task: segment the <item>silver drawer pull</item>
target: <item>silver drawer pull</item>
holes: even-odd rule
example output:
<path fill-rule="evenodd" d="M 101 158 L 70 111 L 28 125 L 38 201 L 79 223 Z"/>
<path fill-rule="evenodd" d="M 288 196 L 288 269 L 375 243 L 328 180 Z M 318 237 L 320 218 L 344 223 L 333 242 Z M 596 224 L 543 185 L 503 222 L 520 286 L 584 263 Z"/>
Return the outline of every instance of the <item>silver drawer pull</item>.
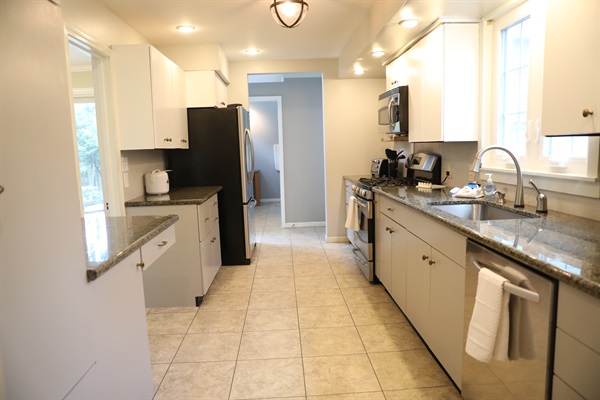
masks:
<path fill-rule="evenodd" d="M 393 212 L 395 210 L 392 208 L 387 208 L 387 211 Z"/>
<path fill-rule="evenodd" d="M 162 242 L 158 243 L 158 247 L 163 247 L 167 245 L 169 243 L 166 241 L 160 241 Z"/>
<path fill-rule="evenodd" d="M 214 243 L 216 241 L 216 237 L 213 237 L 211 241 L 211 243 Z"/>
<path fill-rule="evenodd" d="M 422 260 L 424 261 L 428 259 L 429 259 L 429 257 L 425 255 L 422 255 Z"/>
<path fill-rule="evenodd" d="M 209 217 L 205 218 L 204 222 L 205 221 L 206 222 L 210 221 L 210 219 Z"/>

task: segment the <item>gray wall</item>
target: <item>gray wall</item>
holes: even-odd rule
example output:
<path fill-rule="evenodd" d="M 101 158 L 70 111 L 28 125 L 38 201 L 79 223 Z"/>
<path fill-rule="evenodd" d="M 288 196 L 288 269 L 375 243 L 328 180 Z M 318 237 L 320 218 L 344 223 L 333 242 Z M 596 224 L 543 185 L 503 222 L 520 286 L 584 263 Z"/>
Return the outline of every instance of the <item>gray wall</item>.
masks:
<path fill-rule="evenodd" d="M 255 169 L 260 171 L 260 192 L 261 200 L 265 200 L 280 199 L 280 173 L 275 169 L 273 145 L 279 143 L 278 132 L 278 106 L 276 101 L 254 101 L 251 97 L 250 102 L 250 126 L 252 134 L 255 152 Z"/>
<path fill-rule="evenodd" d="M 324 158 L 323 83 L 322 78 L 287 78 L 281 83 L 269 83 L 249 84 L 249 96 L 282 96 L 283 151 L 285 210 L 286 223 L 323 223 L 325 219 L 325 181 Z"/>

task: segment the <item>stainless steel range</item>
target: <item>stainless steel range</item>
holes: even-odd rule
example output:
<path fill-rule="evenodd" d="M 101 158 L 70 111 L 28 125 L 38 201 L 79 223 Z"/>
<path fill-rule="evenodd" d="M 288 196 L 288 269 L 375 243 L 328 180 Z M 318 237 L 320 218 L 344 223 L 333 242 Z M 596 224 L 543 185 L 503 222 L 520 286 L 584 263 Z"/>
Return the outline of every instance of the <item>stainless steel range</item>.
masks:
<path fill-rule="evenodd" d="M 371 178 L 360 178 L 358 183 L 351 186 L 352 195 L 355 197 L 355 202 L 358 212 L 358 230 L 348 230 L 348 237 L 354 248 L 354 254 L 358 262 L 360 268 L 369 281 L 375 281 L 374 264 L 374 237 L 375 233 L 374 212 L 374 196 L 372 188 L 376 186 L 416 186 L 418 181 L 411 178 L 400 178 L 375 177 Z"/>
<path fill-rule="evenodd" d="M 358 213 L 358 229 L 354 230 L 348 229 L 348 237 L 354 248 L 354 254 L 363 273 L 369 281 L 375 281 L 375 263 L 376 255 L 374 254 L 375 222 L 374 196 L 372 188 L 379 186 L 416 186 L 420 182 L 427 182 L 437 184 L 441 183 L 441 156 L 427 153 L 414 153 L 407 160 L 407 177 L 392 178 L 376 174 L 372 167 L 372 178 L 360 178 L 358 183 L 351 186 L 351 190 Z"/>

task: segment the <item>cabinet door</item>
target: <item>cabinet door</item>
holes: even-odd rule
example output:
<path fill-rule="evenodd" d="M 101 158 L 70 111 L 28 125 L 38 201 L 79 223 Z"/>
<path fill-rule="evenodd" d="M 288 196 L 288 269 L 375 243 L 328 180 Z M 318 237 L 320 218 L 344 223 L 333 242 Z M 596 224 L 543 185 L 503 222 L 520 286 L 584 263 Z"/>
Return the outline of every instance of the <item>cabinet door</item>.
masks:
<path fill-rule="evenodd" d="M 423 133 L 422 122 L 424 109 L 423 111 L 422 94 L 421 60 L 423 49 L 423 43 L 419 42 L 401 57 L 406 58 L 407 78 L 407 83 L 409 87 L 409 141 L 414 142 L 419 142 L 423 141 Z"/>
<path fill-rule="evenodd" d="M 545 34 L 541 133 L 545 135 L 600 133 L 600 1 L 568 1 L 548 0 L 547 7 L 546 32 Z M 588 109 L 595 113 L 586 117 L 583 116 L 583 109 Z"/>
<path fill-rule="evenodd" d="M 391 292 L 392 297 L 402 310 L 406 310 L 406 277 L 407 259 L 406 255 L 408 248 L 407 243 L 408 231 L 398 224 L 394 223 L 392 229 L 394 231 L 391 236 Z"/>
<path fill-rule="evenodd" d="M 116 116 L 120 133 L 120 150 L 154 149 L 154 131 L 153 110 L 149 45 L 120 45 L 112 47 L 111 66 L 114 71 L 116 106 L 118 111 Z"/>
<path fill-rule="evenodd" d="M 423 45 L 421 68 L 421 80 L 422 86 L 421 99 L 422 133 L 419 140 L 423 142 L 436 141 L 440 141 L 442 137 L 442 91 L 443 79 L 444 57 L 443 49 L 444 43 L 444 26 L 441 26 L 422 39 Z"/>
<path fill-rule="evenodd" d="M 206 202 L 198 206 L 198 215 L 199 237 L 200 241 L 204 241 L 207 236 L 211 230 L 211 208 L 208 202 Z"/>
<path fill-rule="evenodd" d="M 154 148 L 173 148 L 173 141 L 172 128 L 169 123 L 172 113 L 172 93 L 171 70 L 170 60 L 153 47 L 150 47 L 150 62 L 152 89 L 153 117 L 154 127 Z"/>
<path fill-rule="evenodd" d="M 202 269 L 203 291 L 207 293 L 221 265 L 221 258 L 219 232 L 219 228 L 217 225 L 200 244 L 201 249 Z"/>
<path fill-rule="evenodd" d="M 465 273 L 464 268 L 458 265 L 435 249 L 432 249 L 431 256 L 432 266 L 431 264 L 430 329 L 430 340 L 429 345 L 439 360 L 455 382 L 460 385 L 461 377 L 463 350 L 462 346 L 463 340 L 464 288 Z"/>
<path fill-rule="evenodd" d="M 407 254 L 406 279 L 406 307 L 405 311 L 410 320 L 421 335 L 427 341 L 429 341 L 430 301 L 430 267 L 428 263 L 431 250 L 429 245 L 417 237 L 409 233 L 406 239 L 408 249 Z"/>
<path fill-rule="evenodd" d="M 173 112 L 172 116 L 173 120 L 172 127 L 174 137 L 173 144 L 174 147 L 185 149 L 189 148 L 188 136 L 187 117 L 186 92 L 186 81 L 185 72 L 178 66 L 175 63 L 171 63 L 172 92 L 173 106 Z"/>
<path fill-rule="evenodd" d="M 153 263 L 151 268 L 143 273 L 145 298 L 147 307 L 192 306 L 196 305 L 195 297 L 204 295 L 202 287 L 202 274 L 199 243 L 199 231 L 197 205 L 181 205 L 174 206 L 127 207 L 127 216 L 142 215 L 166 215 L 175 214 L 179 216 L 179 220 L 175 225 L 176 241 L 170 249 Z"/>
<path fill-rule="evenodd" d="M 378 278 L 388 291 L 392 290 L 391 252 L 392 238 L 392 234 L 394 230 L 393 221 L 380 212 L 378 214 L 379 218 L 376 222 L 377 231 L 376 233 L 375 252 L 376 256 L 375 273 Z"/>

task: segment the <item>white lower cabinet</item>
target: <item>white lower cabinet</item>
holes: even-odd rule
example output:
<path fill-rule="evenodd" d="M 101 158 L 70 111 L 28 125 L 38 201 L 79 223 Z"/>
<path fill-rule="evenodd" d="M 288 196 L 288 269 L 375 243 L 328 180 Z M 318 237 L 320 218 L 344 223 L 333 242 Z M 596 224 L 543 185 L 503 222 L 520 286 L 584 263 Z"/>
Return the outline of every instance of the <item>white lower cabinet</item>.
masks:
<path fill-rule="evenodd" d="M 201 205 L 177 205 L 134 207 L 127 207 L 127 215 L 179 215 L 179 222 L 175 225 L 177 241 L 171 250 L 153 264 L 152 268 L 144 271 L 144 290 L 146 301 L 146 307 L 171 307 L 196 306 L 198 301 L 205 295 L 221 265 L 220 243 L 218 213 L 218 201 L 216 194 Z"/>
<path fill-rule="evenodd" d="M 376 262 L 375 267 L 377 276 L 459 388 L 461 383 L 464 300 L 464 285 L 465 273 L 463 265 L 466 255 L 466 238 L 397 202 L 380 195 L 376 195 Z"/>
<path fill-rule="evenodd" d="M 93 361 L 83 373 L 82 378 L 65 399 L 150 399 L 153 395 L 153 388 L 142 278 L 143 272 L 138 265 L 142 260 L 140 251 L 136 251 L 95 280 L 88 283 L 85 291 L 89 312 L 89 320 L 93 327 L 93 337 L 88 338 L 93 354 Z"/>
<path fill-rule="evenodd" d="M 560 282 L 559 287 L 553 385 L 553 399 L 582 399 L 591 400 L 600 398 L 600 299 L 584 293 L 573 287 Z"/>

